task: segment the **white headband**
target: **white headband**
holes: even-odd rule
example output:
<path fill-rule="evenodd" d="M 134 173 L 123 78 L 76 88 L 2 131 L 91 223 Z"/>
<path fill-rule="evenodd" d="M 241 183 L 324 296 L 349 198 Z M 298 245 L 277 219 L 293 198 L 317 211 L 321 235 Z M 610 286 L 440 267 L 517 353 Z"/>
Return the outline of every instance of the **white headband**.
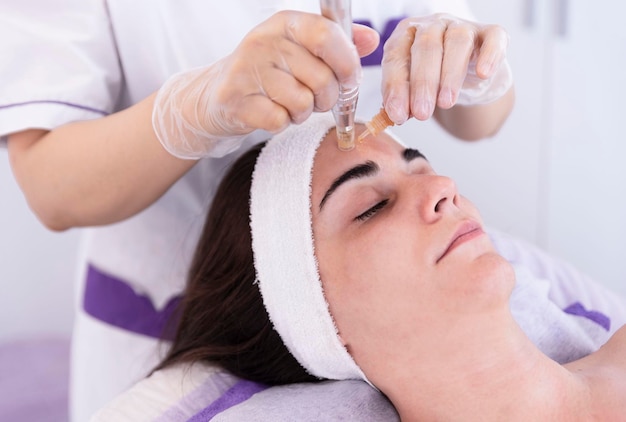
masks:
<path fill-rule="evenodd" d="M 332 113 L 315 113 L 303 124 L 291 127 L 270 139 L 259 155 L 253 175 L 250 202 L 252 242 L 257 279 L 265 307 L 274 327 L 289 350 L 302 366 L 313 376 L 330 379 L 361 379 L 369 382 L 341 341 L 324 295 L 314 251 L 310 204 L 312 172 L 315 154 L 323 138 L 335 124 Z"/>

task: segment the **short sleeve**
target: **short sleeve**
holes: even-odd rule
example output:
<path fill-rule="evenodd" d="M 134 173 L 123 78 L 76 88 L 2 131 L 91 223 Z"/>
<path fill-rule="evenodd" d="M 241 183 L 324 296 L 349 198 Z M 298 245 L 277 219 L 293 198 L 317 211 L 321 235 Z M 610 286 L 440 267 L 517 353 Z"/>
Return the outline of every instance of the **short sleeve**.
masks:
<path fill-rule="evenodd" d="M 2 60 L 0 73 L 0 138 L 17 131 L 33 128 L 50 129 L 72 121 L 102 117 L 112 112 L 118 100 L 122 77 L 111 26 L 104 0 L 21 0 L 0 2 L 0 56 Z"/>

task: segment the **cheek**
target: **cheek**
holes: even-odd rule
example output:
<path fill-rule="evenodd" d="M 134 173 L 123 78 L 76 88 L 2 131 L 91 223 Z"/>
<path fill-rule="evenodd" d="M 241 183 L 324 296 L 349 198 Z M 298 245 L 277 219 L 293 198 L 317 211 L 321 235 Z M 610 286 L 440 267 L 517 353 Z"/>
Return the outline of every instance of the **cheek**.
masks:
<path fill-rule="evenodd" d="M 466 198 L 460 194 L 459 201 L 458 205 L 462 210 L 466 212 L 482 225 L 484 225 L 483 222 L 482 217 L 480 213 L 474 204 Z"/>
<path fill-rule="evenodd" d="M 419 241 L 419 236 L 404 229 L 380 225 L 380 229 L 373 228 L 364 234 L 359 232 L 357 236 L 347 236 L 341 239 L 332 239 L 320 242 L 317 246 L 317 252 L 322 279 L 327 281 L 329 288 L 347 290 L 352 294 L 364 289 L 368 291 L 382 287 L 404 276 L 418 272 L 424 257 L 424 248 Z"/>
<path fill-rule="evenodd" d="M 343 340 L 351 344 L 360 344 L 363 340 L 379 337 L 385 332 L 390 333 L 390 327 L 397 327 L 403 321 L 417 318 L 415 310 L 421 308 L 417 304 L 430 294 L 425 291 L 429 272 L 428 268 L 423 262 L 423 253 L 420 253 L 420 245 L 406 230 L 395 232 L 387 227 L 383 233 L 371 232 L 371 239 L 347 242 L 344 247 L 321 245 L 318 250 L 319 268 L 327 301 Z"/>

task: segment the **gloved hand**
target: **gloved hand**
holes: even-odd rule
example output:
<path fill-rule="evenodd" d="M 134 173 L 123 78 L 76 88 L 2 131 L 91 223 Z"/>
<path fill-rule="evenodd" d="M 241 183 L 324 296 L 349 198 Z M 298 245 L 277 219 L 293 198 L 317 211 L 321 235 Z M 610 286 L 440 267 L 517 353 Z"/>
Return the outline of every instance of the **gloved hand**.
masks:
<path fill-rule="evenodd" d="M 165 149 L 177 158 L 196 159 L 209 156 L 220 157 L 238 148 L 244 136 L 259 128 L 274 133 L 284 130 L 290 122 L 301 123 L 314 111 L 327 111 L 336 103 L 340 84 L 347 87 L 354 87 L 359 83 L 361 74 L 359 55 L 369 54 L 378 44 L 378 34 L 372 30 L 355 24 L 353 44 L 337 24 L 319 15 L 287 11 L 277 13 L 250 31 L 231 54 L 211 65 L 194 69 L 177 74 L 168 79 L 155 96 L 152 118 L 154 131 Z"/>
<path fill-rule="evenodd" d="M 486 104 L 499 98 L 509 90 L 513 81 L 506 55 L 509 37 L 502 27 L 495 25 L 485 25 L 463 20 L 447 14 L 437 14 L 429 16 L 405 19 L 398 25 L 385 45 L 383 60 L 383 103 L 390 118 L 399 125 L 412 116 L 423 121 L 431 117 L 436 106 L 447 110 L 456 104 L 467 105 Z"/>

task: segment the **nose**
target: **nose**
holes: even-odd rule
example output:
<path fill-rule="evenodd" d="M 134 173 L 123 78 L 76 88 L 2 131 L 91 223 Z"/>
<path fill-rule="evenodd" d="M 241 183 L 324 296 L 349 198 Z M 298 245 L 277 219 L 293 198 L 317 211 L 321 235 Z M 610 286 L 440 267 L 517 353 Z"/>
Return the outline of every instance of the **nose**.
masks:
<path fill-rule="evenodd" d="M 434 222 L 441 218 L 446 212 L 450 212 L 457 207 L 459 197 L 457 187 L 453 180 L 444 176 L 432 175 L 426 180 L 422 180 L 422 186 L 423 190 L 420 195 L 419 205 L 418 206 L 421 217 L 428 223 Z"/>

